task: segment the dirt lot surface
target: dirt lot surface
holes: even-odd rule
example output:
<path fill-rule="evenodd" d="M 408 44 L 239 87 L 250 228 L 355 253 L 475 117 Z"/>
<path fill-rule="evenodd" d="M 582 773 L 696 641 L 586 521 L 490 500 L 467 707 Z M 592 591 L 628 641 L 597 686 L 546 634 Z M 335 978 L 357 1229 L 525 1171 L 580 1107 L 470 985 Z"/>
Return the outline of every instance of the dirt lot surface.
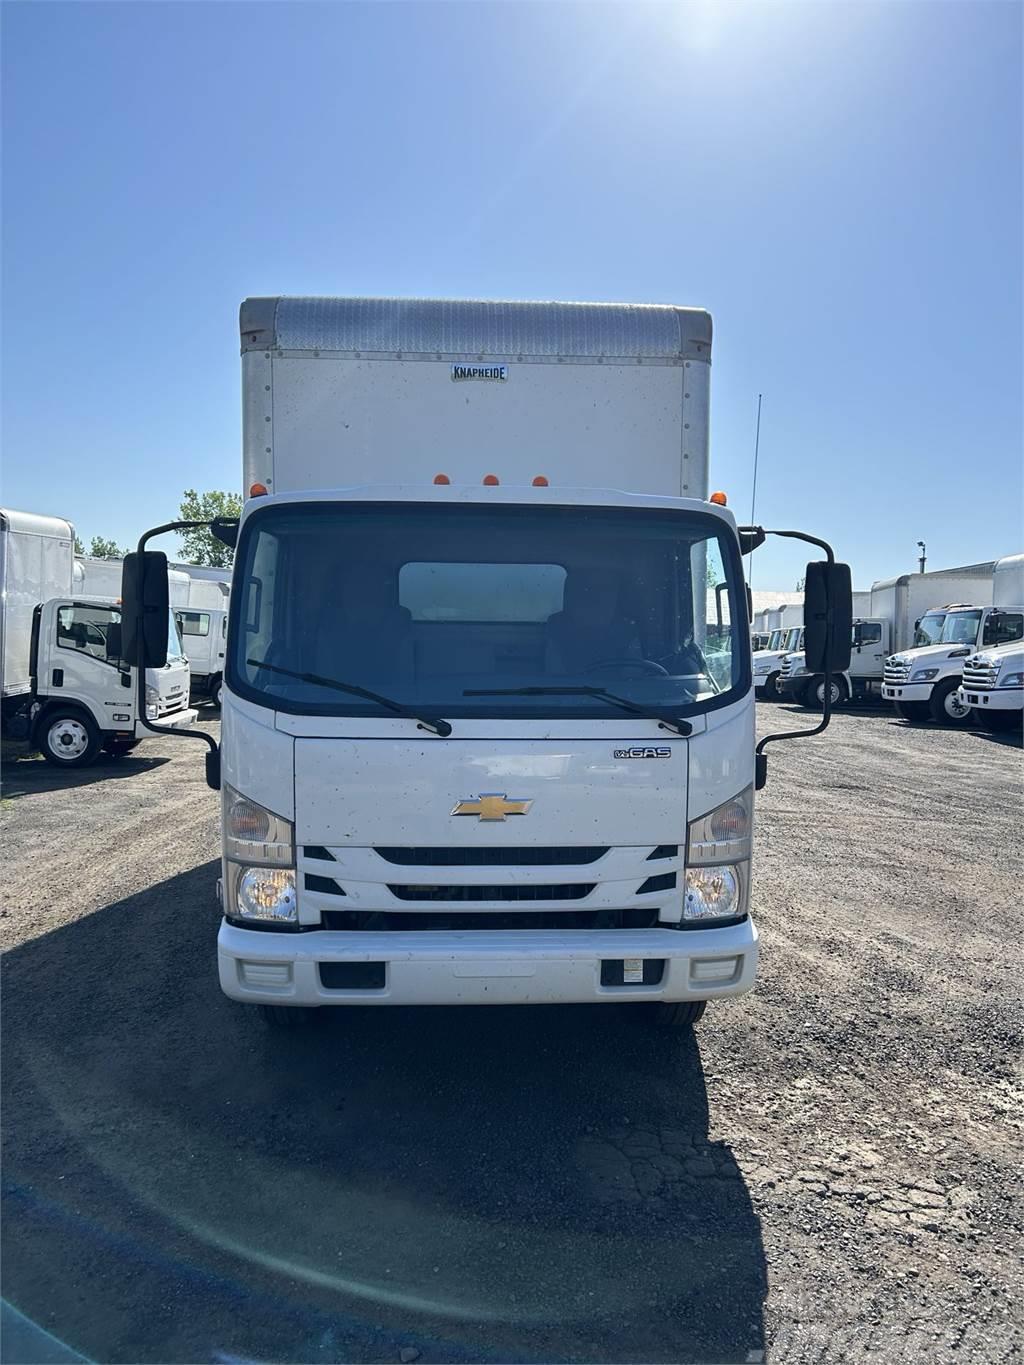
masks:
<path fill-rule="evenodd" d="M 74 1359 L 67 1348 L 96 1361 L 760 1361 L 1008 1361 L 1021 1349 L 1024 1268 L 1017 1161 L 1021 1150 L 1021 749 L 982 733 L 908 728 L 886 714 L 840 714 L 827 737 L 773 748 L 769 784 L 760 797 L 754 905 L 764 948 L 758 987 L 748 998 L 711 1008 L 694 1036 L 651 1033 L 623 1008 L 339 1011 L 300 1037 L 270 1033 L 253 1013 L 222 998 L 215 977 L 217 798 L 203 784 L 201 746 L 164 739 L 78 775 L 55 773 L 36 758 L 7 764 L 4 810 L 4 1294 L 10 1304 L 6 1360 Z M 761 727 L 791 719 L 785 707 L 760 707 Z"/>

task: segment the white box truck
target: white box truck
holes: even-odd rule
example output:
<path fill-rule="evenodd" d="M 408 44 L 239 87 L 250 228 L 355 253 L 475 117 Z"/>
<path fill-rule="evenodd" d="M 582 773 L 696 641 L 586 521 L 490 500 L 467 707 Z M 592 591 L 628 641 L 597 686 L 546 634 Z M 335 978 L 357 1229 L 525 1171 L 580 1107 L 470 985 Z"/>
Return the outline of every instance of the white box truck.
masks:
<path fill-rule="evenodd" d="M 802 648 L 803 603 L 793 603 L 782 606 L 773 617 L 778 623 L 771 633 L 766 647 L 754 653 L 752 663 L 755 692 L 758 698 L 774 701 L 779 700 L 781 693 L 779 684 L 784 661 L 789 653 Z"/>
<path fill-rule="evenodd" d="M 102 749 L 116 757 L 130 751 L 152 729 L 188 728 L 197 717 L 188 707 L 188 670 L 173 618 L 165 611 L 166 663 L 144 677 L 143 713 L 152 724 L 140 725 L 137 707 L 138 678 L 121 654 L 121 607 L 111 594 L 83 596 L 76 586 L 73 527 L 64 519 L 4 509 L 0 513 L 0 585 L 3 676 L 3 716 L 6 732 L 29 738 L 49 763 L 67 768 L 90 764 Z"/>
<path fill-rule="evenodd" d="M 979 650 L 1019 641 L 1024 635 L 1024 554 L 1014 554 L 992 562 L 957 571 L 957 592 L 948 594 L 945 606 L 927 611 L 915 624 L 913 647 L 893 653 L 885 662 L 883 695 L 904 719 L 915 723 L 932 720 L 954 725 L 970 723 L 973 710 L 961 700 L 960 686 L 965 660 Z"/>
<path fill-rule="evenodd" d="M 231 570 L 227 568 L 211 568 L 178 563 L 169 569 L 169 573 L 176 570 L 188 579 L 187 605 L 177 608 L 176 615 L 191 668 L 192 696 L 194 701 L 205 701 L 219 708 L 227 637 L 228 605 L 230 593 Z"/>
<path fill-rule="evenodd" d="M 750 914 L 753 793 L 766 777 L 765 737 L 755 751 L 748 612 L 741 557 L 765 538 L 760 528 L 738 528 L 721 495 L 707 496 L 711 319 L 703 310 L 653 306 L 279 298 L 248 300 L 241 308 L 245 504 L 240 524 L 214 523 L 214 532 L 236 546 L 219 750 L 208 739 L 207 779 L 222 790 L 224 847 L 218 956 L 222 990 L 283 1026 L 303 1022 L 320 1006 L 628 1002 L 668 1023 L 692 1025 L 709 1000 L 741 994 L 754 982 L 758 937 Z M 822 652 L 849 635 L 849 570 L 828 557 L 807 567 L 816 605 L 808 638 Z M 146 544 L 178 523 L 146 532 L 126 568 L 124 600 L 136 603 L 131 648 L 149 658 L 144 612 L 160 605 L 160 555 Z"/>

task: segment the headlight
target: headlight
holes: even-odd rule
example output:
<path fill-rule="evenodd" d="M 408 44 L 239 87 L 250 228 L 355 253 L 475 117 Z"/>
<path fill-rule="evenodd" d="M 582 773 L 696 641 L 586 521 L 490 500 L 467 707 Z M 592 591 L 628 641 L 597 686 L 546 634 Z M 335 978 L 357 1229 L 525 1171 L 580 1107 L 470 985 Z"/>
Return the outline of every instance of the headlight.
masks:
<path fill-rule="evenodd" d="M 932 680 L 939 672 L 939 668 L 927 668 L 915 670 L 912 674 L 910 680 L 912 682 L 926 682 Z"/>
<path fill-rule="evenodd" d="M 297 921 L 296 882 L 294 870 L 289 868 L 239 867 L 233 870 L 236 878 L 233 910 L 236 918 L 267 922 L 292 923 Z"/>
<path fill-rule="evenodd" d="M 223 792 L 224 850 L 227 858 L 246 863 L 274 864 L 284 866 L 294 866 L 294 849 L 291 823 L 225 785 Z"/>
<path fill-rule="evenodd" d="M 998 686 L 1003 687 L 1019 687 L 1024 686 L 1024 673 L 1020 672 L 1013 672 L 999 678 Z"/>
<path fill-rule="evenodd" d="M 719 866 L 690 868 L 686 869 L 683 915 L 685 921 L 718 919 L 734 917 L 741 913 L 741 876 L 739 868 L 733 864 Z"/>

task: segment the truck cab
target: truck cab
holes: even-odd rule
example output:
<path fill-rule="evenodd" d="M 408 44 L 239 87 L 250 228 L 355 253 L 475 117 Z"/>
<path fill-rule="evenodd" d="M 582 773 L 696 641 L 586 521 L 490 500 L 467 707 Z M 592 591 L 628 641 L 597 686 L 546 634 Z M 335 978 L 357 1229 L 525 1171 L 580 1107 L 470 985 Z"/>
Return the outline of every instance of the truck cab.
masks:
<path fill-rule="evenodd" d="M 986 649 L 965 659 L 958 698 L 961 705 L 970 708 L 975 720 L 986 729 L 1020 731 L 1024 712 L 1024 643 L 1018 641 Z"/>
<path fill-rule="evenodd" d="M 960 687 L 965 661 L 978 650 L 1011 643 L 1024 637 L 1024 607 L 981 607 L 962 604 L 951 604 L 924 614 L 917 624 L 914 648 L 889 656 L 885 662 L 883 696 L 894 703 L 897 711 L 904 719 L 914 722 L 930 719 L 950 724 L 964 724 L 972 719 L 972 707 L 963 702 Z"/>
<path fill-rule="evenodd" d="M 220 704 L 227 635 L 228 612 L 223 608 L 202 609 L 191 607 L 174 611 L 190 667 L 192 697 L 196 700 L 205 700 L 219 708 Z"/>
<path fill-rule="evenodd" d="M 57 766 L 76 767 L 92 763 L 101 749 L 116 756 L 129 752 L 149 732 L 137 722 L 135 672 L 121 658 L 121 605 L 116 599 L 68 597 L 50 599 L 36 607 L 32 643 L 33 699 L 30 714 L 30 737 L 48 762 Z M 146 671 L 146 718 L 155 726 L 181 729 L 195 722 L 196 712 L 188 708 L 189 668 L 173 616 L 168 615 L 168 661 L 164 667 Z"/>
<path fill-rule="evenodd" d="M 852 699 L 869 699 L 880 695 L 884 662 L 889 649 L 889 621 L 858 618 L 852 624 L 850 665 L 847 671 L 833 675 L 831 682 L 831 706 L 839 706 Z M 782 664 L 779 686 L 782 695 L 812 709 L 821 708 L 824 696 L 824 677 L 808 670 L 805 656 L 801 651 L 787 655 Z"/>
<path fill-rule="evenodd" d="M 780 687 L 783 664 L 788 654 L 802 647 L 802 628 L 799 624 L 787 627 L 778 628 L 772 632 L 767 648 L 754 653 L 752 663 L 754 683 L 756 696 L 768 700 L 778 700 L 782 694 Z"/>

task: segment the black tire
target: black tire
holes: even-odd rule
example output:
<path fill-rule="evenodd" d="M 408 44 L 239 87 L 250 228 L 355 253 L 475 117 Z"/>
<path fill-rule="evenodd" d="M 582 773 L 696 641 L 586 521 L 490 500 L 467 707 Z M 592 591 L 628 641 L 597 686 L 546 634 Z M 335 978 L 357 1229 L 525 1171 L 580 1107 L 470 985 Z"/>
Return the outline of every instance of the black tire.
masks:
<path fill-rule="evenodd" d="M 1024 728 L 1024 716 L 1020 710 L 996 711 L 981 710 L 974 708 L 973 713 L 975 721 L 983 728 L 991 732 L 1002 733 L 1017 731 L 1019 734 Z"/>
<path fill-rule="evenodd" d="M 658 1029 L 689 1029 L 698 1023 L 704 1015 L 708 1001 L 700 1001 L 660 1002 L 649 1007 L 652 1011 L 651 1020 Z"/>
<path fill-rule="evenodd" d="M 820 678 L 809 684 L 804 688 L 803 693 L 804 699 L 803 704 L 810 709 L 822 711 L 824 704 L 824 691 L 825 687 L 824 678 Z M 833 710 L 842 705 L 849 699 L 845 679 L 833 676 L 831 680 L 832 706 Z"/>
<path fill-rule="evenodd" d="M 212 686 L 209 697 L 210 704 L 214 706 L 218 711 L 221 709 L 222 691 L 222 680 L 219 676 Z"/>
<path fill-rule="evenodd" d="M 930 718 L 930 714 L 928 704 L 923 702 L 908 702 L 894 701 L 894 705 L 897 715 L 906 722 L 912 724 L 921 724 L 927 722 Z"/>
<path fill-rule="evenodd" d="M 58 708 L 47 713 L 39 722 L 36 731 L 36 741 L 45 760 L 57 768 L 74 768 L 85 767 L 94 762 L 101 746 L 102 736 L 96 724 L 88 714 L 73 708 Z"/>
<path fill-rule="evenodd" d="M 938 723 L 956 727 L 968 725 L 972 722 L 972 709 L 968 706 L 961 706 L 956 697 L 960 684 L 960 678 L 948 678 L 938 683 L 934 688 L 928 705 L 932 719 Z"/>
<path fill-rule="evenodd" d="M 112 757 L 117 758 L 122 757 L 133 751 L 142 741 L 138 739 L 126 741 L 110 741 L 103 746 L 105 752 Z"/>
<path fill-rule="evenodd" d="M 762 688 L 764 699 L 772 701 L 779 701 L 781 697 L 778 684 L 779 676 L 779 672 L 769 673 Z"/>
<path fill-rule="evenodd" d="M 265 1024 L 271 1028 L 293 1030 L 309 1026 L 313 1022 L 317 1012 L 313 1007 L 268 1005 L 262 1003 L 258 1008 Z"/>

